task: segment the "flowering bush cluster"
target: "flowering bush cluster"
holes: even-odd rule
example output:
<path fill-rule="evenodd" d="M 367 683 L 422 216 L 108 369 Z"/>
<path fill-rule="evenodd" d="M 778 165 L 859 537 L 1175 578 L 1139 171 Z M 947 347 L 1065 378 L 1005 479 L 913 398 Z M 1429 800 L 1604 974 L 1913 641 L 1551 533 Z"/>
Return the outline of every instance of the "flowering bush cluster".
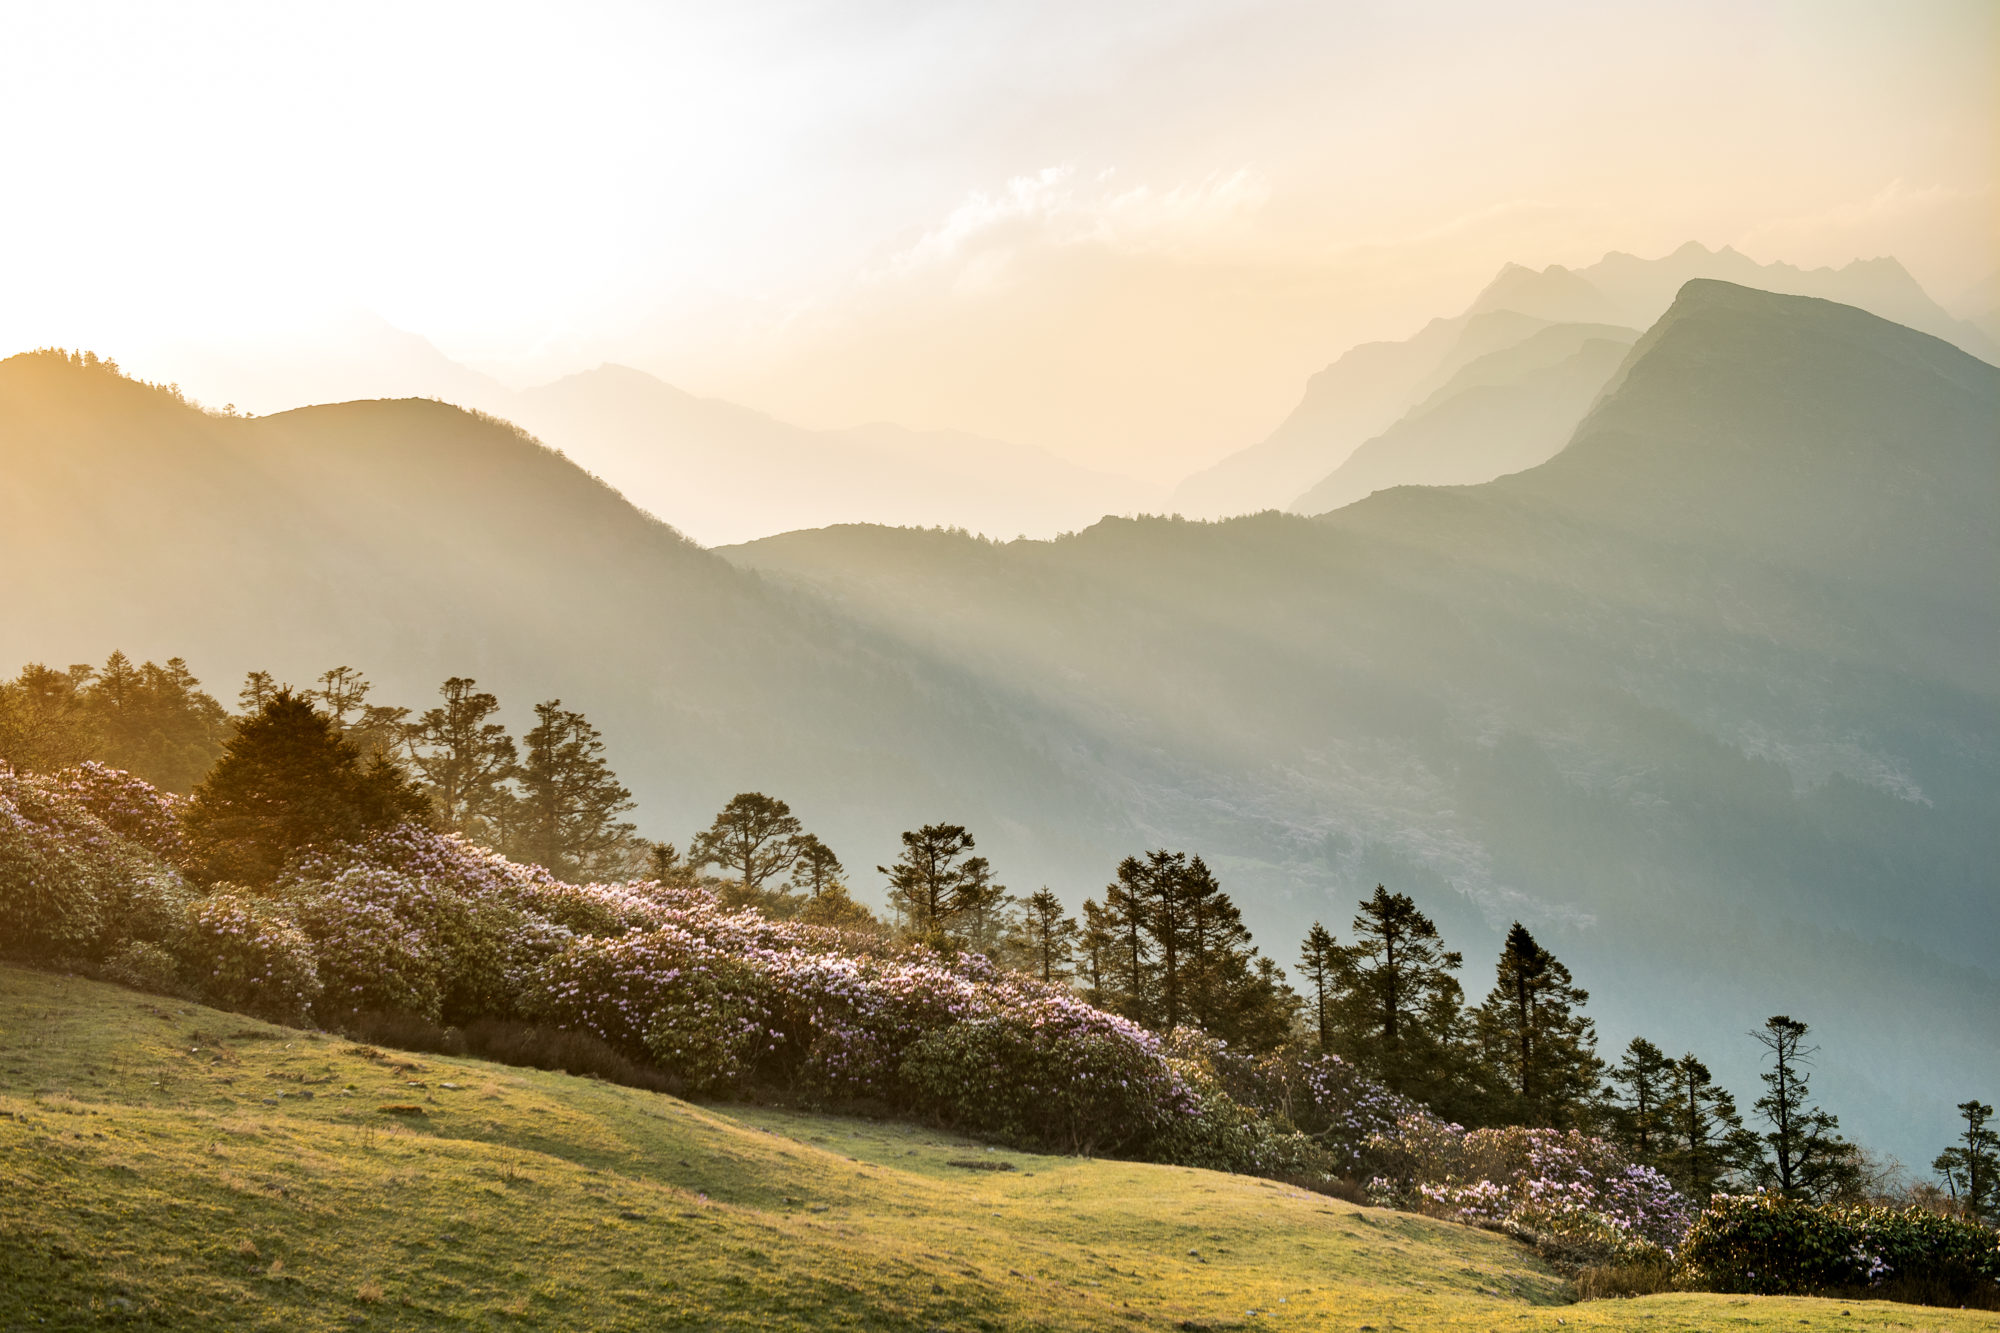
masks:
<path fill-rule="evenodd" d="M 1716 1195 L 1691 1228 L 1680 1253 L 1680 1274 L 1685 1284 L 1715 1291 L 1756 1294 L 1811 1294 L 1893 1286 L 1918 1287 L 1920 1295 L 1948 1303 L 2000 1297 L 2000 1234 L 1973 1222 L 1913 1208 L 1815 1205 L 1768 1193 L 1738 1196 Z"/>
<path fill-rule="evenodd" d="M 177 802 L 116 771 L 90 766 L 47 778 L 0 773 L 0 926 L 9 942 L 43 955 L 91 962 L 126 981 L 177 986 L 216 1003 L 290 1020 L 346 1023 L 367 1016 L 400 1015 L 435 1024 L 521 1017 L 597 1039 L 700 1090 L 783 1093 L 909 1111 L 1028 1144 L 1149 1155 L 1178 1144 L 1171 1133 L 1211 1104 L 1192 1092 L 1150 1033 L 1086 1004 L 1067 989 L 999 970 L 981 955 L 946 956 L 918 945 L 895 950 L 833 929 L 725 909 L 708 890 L 693 886 L 570 884 L 454 837 L 404 825 L 357 844 L 308 850 L 262 895 L 224 884 L 198 894 L 178 874 Z"/>
<path fill-rule="evenodd" d="M 1670 1256 L 1693 1221 L 1693 1208 L 1657 1170 L 1628 1163 L 1613 1144 L 1578 1132 L 1512 1127 L 1468 1131 L 1425 1113 L 1402 1118 L 1392 1131 L 1372 1135 L 1367 1150 L 1376 1171 L 1370 1190 L 1385 1203 L 1512 1232 L 1538 1243 L 1546 1252 L 1573 1263 L 1661 1261 Z"/>
<path fill-rule="evenodd" d="M 308 1017 L 321 988 L 314 949 L 306 934 L 263 901 L 227 884 L 192 904 L 178 942 L 184 969 L 195 973 L 194 981 L 203 995 L 223 1005 L 297 1022 Z"/>
<path fill-rule="evenodd" d="M 186 896 L 179 874 L 139 843 L 121 834 L 108 820 L 117 820 L 142 833 L 157 833 L 148 801 L 133 798 L 125 783 L 146 786 L 94 764 L 53 777 L 19 774 L 0 762 L 0 936 L 15 946 L 66 956 L 98 958 L 132 938 L 155 938 L 170 930 Z"/>
<path fill-rule="evenodd" d="M 1371 1137 L 1392 1134 L 1405 1118 L 1429 1116 L 1423 1105 L 1390 1090 L 1335 1054 L 1284 1051 L 1258 1056 L 1231 1049 L 1228 1044 L 1197 1029 L 1177 1029 L 1168 1040 L 1169 1054 L 1193 1077 L 1212 1084 L 1234 1102 L 1281 1127 L 1305 1136 L 1324 1156 L 1326 1174 L 1358 1175 L 1363 1169 Z"/>

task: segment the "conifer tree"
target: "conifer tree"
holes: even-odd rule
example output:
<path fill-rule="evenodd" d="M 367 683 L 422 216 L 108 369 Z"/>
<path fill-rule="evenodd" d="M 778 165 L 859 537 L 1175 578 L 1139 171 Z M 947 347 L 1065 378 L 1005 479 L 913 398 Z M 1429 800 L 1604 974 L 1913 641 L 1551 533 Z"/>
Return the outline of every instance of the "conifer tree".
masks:
<path fill-rule="evenodd" d="M 1769 1128 L 1762 1136 L 1766 1152 L 1751 1170 L 1757 1183 L 1791 1197 L 1821 1202 L 1852 1191 L 1858 1185 L 1860 1172 L 1855 1148 L 1838 1135 L 1838 1118 L 1811 1104 L 1809 1097 L 1809 1066 L 1818 1048 L 1804 1044 L 1809 1025 L 1785 1015 L 1775 1015 L 1760 1030 L 1750 1034 L 1768 1051 L 1772 1067 L 1760 1076 L 1768 1089 L 1754 1107 Z"/>
<path fill-rule="evenodd" d="M 1332 1051 L 1333 1019 L 1331 1005 L 1338 982 L 1341 963 L 1339 948 L 1332 934 L 1316 920 L 1302 944 L 1300 963 L 1304 979 L 1311 988 L 1310 1002 L 1318 1047 L 1323 1053 Z"/>
<path fill-rule="evenodd" d="M 1085 998 L 1094 1006 L 1115 1011 L 1116 1005 L 1112 991 L 1116 956 L 1120 941 L 1118 923 L 1110 911 L 1092 899 L 1086 899 L 1082 908 L 1083 918 L 1077 941 L 1079 976 Z"/>
<path fill-rule="evenodd" d="M 1071 975 L 1073 955 L 1080 932 L 1076 920 L 1066 915 L 1060 900 L 1051 890 L 1044 886 L 1025 899 L 1021 925 L 1022 937 L 1022 953 L 1031 971 L 1047 983 L 1066 979 Z"/>
<path fill-rule="evenodd" d="M 337 729 L 366 759 L 380 754 L 398 762 L 410 738 L 409 709 L 404 707 L 369 705 L 366 701 L 373 687 L 362 673 L 346 664 L 322 673 L 318 681 L 318 689 L 307 692 L 308 697 L 316 699 L 332 719 Z"/>
<path fill-rule="evenodd" d="M 1497 964 L 1495 986 L 1472 1016 L 1487 1073 L 1494 1079 L 1498 1096 L 1496 1119 L 1508 1123 L 1568 1129 L 1576 1127 L 1597 1087 L 1603 1066 L 1595 1054 L 1594 1024 L 1580 1012 L 1589 993 L 1574 984 L 1569 971 L 1516 920 L 1510 928 Z"/>
<path fill-rule="evenodd" d="M 240 721 L 215 768 L 195 791 L 185 821 L 200 874 L 207 878 L 262 886 L 274 879 L 289 858 L 306 848 L 355 840 L 374 830 L 429 819 L 429 801 L 393 766 L 379 757 L 367 762 L 307 700 L 285 688 L 269 694 L 257 713 Z"/>
<path fill-rule="evenodd" d="M 780 906 L 767 901 L 766 883 L 797 865 L 803 827 L 785 802 L 756 791 L 736 794 L 717 815 L 710 828 L 696 837 L 689 857 L 697 867 L 715 863 L 734 877 L 734 889 L 727 897 L 741 905 Z"/>
<path fill-rule="evenodd" d="M 1118 1014 L 1149 1027 L 1156 1023 L 1157 982 L 1154 944 L 1147 922 L 1147 908 L 1139 887 L 1123 875 L 1107 885 L 1100 917 L 1112 940 L 1106 954 L 1101 1002 Z"/>
<path fill-rule="evenodd" d="M 1947 1148 L 1933 1161 L 1933 1168 L 1944 1178 L 1952 1196 L 1970 1217 L 1991 1222 L 2000 1212 L 2000 1134 L 1986 1127 L 1994 1112 L 1994 1107 L 1972 1099 L 1956 1107 L 1967 1122 L 1961 1145 Z"/>
<path fill-rule="evenodd" d="M 230 718 L 220 703 L 204 692 L 182 658 L 172 658 L 163 666 L 150 661 L 136 666 L 121 652 L 113 652 L 81 696 L 94 730 L 92 756 L 115 768 L 126 770 L 158 787 L 183 794 L 192 791 L 218 759 L 231 732 Z"/>
<path fill-rule="evenodd" d="M 1669 1139 L 1663 1167 L 1685 1195 L 1704 1203 L 1733 1172 L 1747 1168 L 1758 1158 L 1759 1139 L 1744 1127 L 1732 1093 L 1716 1083 L 1706 1065 L 1690 1052 L 1671 1063 L 1667 1116 Z"/>
<path fill-rule="evenodd" d="M 878 871 L 889 879 L 891 903 L 907 918 L 909 935 L 939 947 L 956 947 L 962 940 L 953 933 L 961 915 L 993 900 L 1005 890 L 993 883 L 990 865 L 985 857 L 970 855 L 976 840 L 962 825 L 935 824 L 902 833 L 903 854 L 892 866 L 878 866 Z"/>
<path fill-rule="evenodd" d="M 1416 1098 L 1449 1116 L 1460 1109 L 1465 1098 L 1464 1077 L 1462 990 L 1452 973 L 1462 966 L 1462 954 L 1444 949 L 1434 922 L 1404 893 L 1391 894 L 1380 884 L 1353 920 L 1356 943 L 1342 947 L 1336 1012 L 1340 1046 L 1394 1090 Z"/>
<path fill-rule="evenodd" d="M 82 693 L 94 671 L 86 664 L 74 665 L 61 672 L 39 663 L 28 663 L 12 682 L 0 682 L 0 759 L 25 772 L 49 772 L 88 760 L 97 737 Z"/>
<path fill-rule="evenodd" d="M 830 892 L 845 891 L 844 868 L 833 850 L 814 834 L 801 832 L 794 839 L 795 858 L 792 869 L 792 887 L 810 899 L 818 898 Z"/>
<path fill-rule="evenodd" d="M 603 755 L 604 747 L 599 734 L 582 713 L 563 709 L 559 698 L 535 706 L 536 725 L 525 735 L 526 755 L 516 774 L 522 793 L 510 812 L 509 847 L 517 855 L 564 879 L 619 873 L 632 858 L 634 826 L 618 817 L 633 808 L 630 792 L 620 784 Z"/>
<path fill-rule="evenodd" d="M 518 750 L 503 724 L 491 720 L 500 708 L 496 696 L 477 690 L 475 679 L 453 676 L 440 686 L 443 705 L 426 710 L 412 727 L 411 745 L 412 761 L 445 829 L 491 842 L 507 822 L 514 797 L 507 785 L 518 769 Z"/>
<path fill-rule="evenodd" d="M 1633 1037 L 1618 1064 L 1610 1071 L 1606 1092 L 1616 1136 L 1636 1163 L 1659 1168 L 1670 1150 L 1672 1099 L 1674 1095 L 1674 1064 L 1658 1046 L 1643 1037 Z"/>

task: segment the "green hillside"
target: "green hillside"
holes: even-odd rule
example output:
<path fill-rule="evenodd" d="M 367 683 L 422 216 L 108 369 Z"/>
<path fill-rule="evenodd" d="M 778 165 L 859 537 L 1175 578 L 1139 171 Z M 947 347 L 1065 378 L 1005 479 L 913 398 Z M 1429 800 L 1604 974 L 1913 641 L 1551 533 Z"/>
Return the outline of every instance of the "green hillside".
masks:
<path fill-rule="evenodd" d="M 2000 1316 L 1856 1302 L 1681 1295 L 1568 1306 L 1564 1284 L 1509 1240 L 1455 1225 L 1338 1202 L 1265 1181 L 1194 1170 L 999 1152 L 923 1127 L 744 1107 L 710 1107 L 585 1079 L 460 1059 L 390 1052 L 92 982 L 0 967 L 0 1318 L 11 1328 L 644 1328 L 1091 1329 L 1302 1327 L 1321 1329 L 1651 1328 L 1993 1329 Z"/>

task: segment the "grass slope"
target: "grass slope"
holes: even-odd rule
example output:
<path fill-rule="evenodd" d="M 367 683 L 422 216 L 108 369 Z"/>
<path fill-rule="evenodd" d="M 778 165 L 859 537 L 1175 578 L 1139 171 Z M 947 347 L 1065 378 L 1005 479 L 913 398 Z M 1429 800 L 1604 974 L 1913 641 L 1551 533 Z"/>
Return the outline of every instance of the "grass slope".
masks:
<path fill-rule="evenodd" d="M 0 967 L 0 1328 L 457 1328 L 1140 1329 L 1296 1326 L 1319 1329 L 1808 1328 L 2000 1329 L 2000 1317 L 1873 1304 L 1683 1296 L 1566 1306 L 1563 1285 L 1517 1246 L 1477 1230 L 1310 1196 L 1269 1182 L 1192 1170 L 997 1152 L 921 1127 L 762 1109 L 713 1109 L 605 1083 L 460 1059 L 397 1054 L 87 981 Z"/>

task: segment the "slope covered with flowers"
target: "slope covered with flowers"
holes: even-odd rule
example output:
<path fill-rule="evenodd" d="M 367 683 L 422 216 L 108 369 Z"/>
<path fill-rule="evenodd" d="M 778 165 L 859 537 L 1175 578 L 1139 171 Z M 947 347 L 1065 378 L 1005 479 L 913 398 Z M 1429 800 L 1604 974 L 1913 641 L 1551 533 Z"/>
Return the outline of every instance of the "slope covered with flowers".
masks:
<path fill-rule="evenodd" d="M 726 908 L 695 884 L 571 884 L 453 836 L 405 824 L 357 844 L 311 849 L 265 890 L 193 882 L 181 869 L 180 799 L 97 764 L 43 777 L 0 770 L 0 948 L 38 960 L 82 964 L 123 980 L 293 1022 L 362 1031 L 385 1016 L 436 1026 L 507 1023 L 566 1033 L 596 1043 L 694 1093 L 760 1096 L 921 1116 L 1023 1145 L 1171 1161 L 1319 1183 L 1372 1178 L 1381 1201 L 1542 1237 L 1563 1236 L 1598 1254 L 1674 1245 L 1690 1211 L 1657 1174 L 1626 1166 L 1602 1140 L 1542 1131 L 1462 1131 L 1329 1054 L 1247 1055 L 1193 1030 L 1162 1037 L 1086 1003 L 1070 988 L 996 968 L 989 960 Z"/>

